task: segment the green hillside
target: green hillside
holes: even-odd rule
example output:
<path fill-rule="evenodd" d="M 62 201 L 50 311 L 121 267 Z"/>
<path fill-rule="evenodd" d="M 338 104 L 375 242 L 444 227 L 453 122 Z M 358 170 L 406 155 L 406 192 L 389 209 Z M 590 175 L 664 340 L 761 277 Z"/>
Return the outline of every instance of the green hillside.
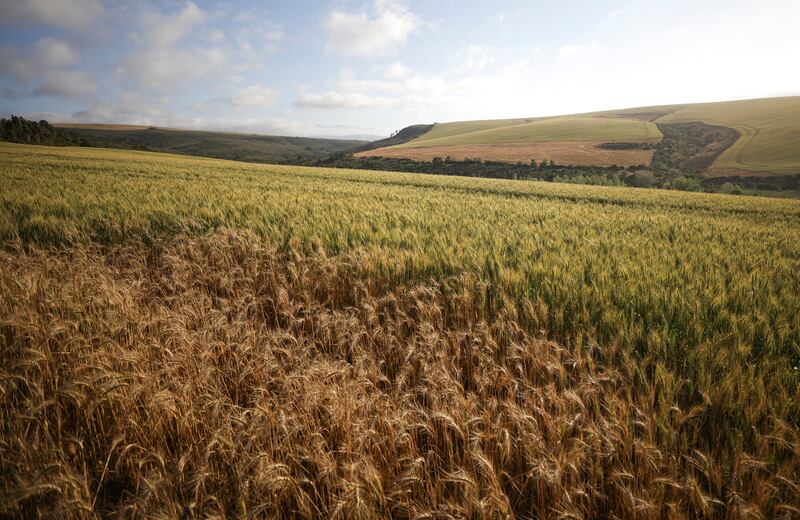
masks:
<path fill-rule="evenodd" d="M 513 143 L 531 141 L 579 141 L 612 140 L 646 141 L 661 139 L 661 134 L 656 125 L 650 122 L 624 118 L 582 117 L 558 117 L 532 120 L 514 120 L 502 126 L 497 122 L 487 122 L 486 128 L 470 122 L 436 125 L 434 130 L 409 142 L 399 146 L 399 148 L 408 148 L 445 145 Z"/>
<path fill-rule="evenodd" d="M 776 173 L 800 173 L 800 97 L 787 97 L 690 105 L 683 106 L 657 120 L 661 124 L 670 124 L 680 122 L 698 121 L 735 128 L 741 135 L 740 139 L 720 156 L 714 164 L 712 168 L 771 172 Z"/>
<path fill-rule="evenodd" d="M 585 152 L 587 146 L 574 143 L 594 142 L 599 165 L 608 158 L 603 143 L 637 143 L 661 140 L 666 130 L 670 137 L 663 141 L 661 153 L 656 152 L 656 157 L 668 155 L 677 147 L 682 149 L 673 167 L 691 165 L 689 173 L 704 172 L 709 175 L 800 174 L 800 96 L 710 103 L 643 107 L 556 117 L 456 122 L 436 124 L 430 131 L 406 143 L 386 148 L 386 155 L 395 157 L 402 155 L 401 150 L 415 150 L 407 156 L 415 159 L 433 155 L 457 154 L 459 146 L 470 146 L 469 153 L 478 158 L 481 152 L 480 145 L 493 146 L 485 150 L 487 157 L 496 152 L 498 145 L 553 143 L 551 147 L 519 148 L 519 155 L 512 160 L 528 161 L 532 152 L 544 154 L 544 158 L 571 158 L 577 155 L 563 146 L 571 142 Z M 724 129 L 733 129 L 740 135 L 731 137 Z M 620 164 L 625 164 L 625 153 L 619 152 Z"/>
<path fill-rule="evenodd" d="M 88 146 L 161 152 L 261 163 L 280 163 L 305 164 L 364 145 L 367 141 L 277 136 L 224 132 L 217 132 L 152 128 L 121 125 L 62 125 L 56 125 L 60 132 L 66 133 Z"/>

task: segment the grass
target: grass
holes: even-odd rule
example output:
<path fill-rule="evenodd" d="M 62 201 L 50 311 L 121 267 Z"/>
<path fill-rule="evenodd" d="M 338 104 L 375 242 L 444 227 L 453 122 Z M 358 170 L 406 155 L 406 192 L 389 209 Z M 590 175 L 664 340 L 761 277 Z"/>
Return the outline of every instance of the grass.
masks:
<path fill-rule="evenodd" d="M 800 471 L 800 371 L 800 201 L 746 197 L 262 165 L 134 152 L 0 144 L 0 235 L 6 248 L 0 257 L 0 483 L 0 516 L 313 516 L 370 517 L 471 516 L 656 518 L 665 517 L 790 516 L 800 511 L 797 476 Z"/>
<path fill-rule="evenodd" d="M 397 146 L 401 148 L 408 148 L 451 145 L 508 143 L 550 141 L 593 141 L 597 140 L 620 141 L 647 141 L 660 139 L 661 135 L 655 124 L 648 122 L 622 118 L 578 117 L 560 117 L 535 120 L 528 122 L 510 121 L 504 126 L 475 130 L 471 123 L 448 123 L 437 125 L 429 132 L 407 143 Z"/>
<path fill-rule="evenodd" d="M 527 119 L 514 119 L 486 120 L 466 121 L 443 123 L 435 123 L 424 136 L 425 139 L 436 139 L 455 136 L 468 133 L 505 128 L 511 126 L 529 123 L 535 121 L 542 119 L 540 118 L 529 118 Z"/>
<path fill-rule="evenodd" d="M 800 173 L 800 149 L 796 144 L 800 138 L 800 97 L 785 97 L 712 103 L 644 107 L 574 115 L 539 118 L 455 122 L 437 124 L 428 132 L 404 144 L 386 148 L 390 153 L 396 150 L 446 146 L 571 141 L 659 141 L 662 136 L 656 125 L 692 122 L 702 122 L 735 128 L 742 137 L 717 158 L 711 166 L 712 173 L 757 173 L 791 174 Z M 519 155 L 516 160 L 526 161 L 542 158 Z M 692 143 L 702 148 L 709 143 Z"/>

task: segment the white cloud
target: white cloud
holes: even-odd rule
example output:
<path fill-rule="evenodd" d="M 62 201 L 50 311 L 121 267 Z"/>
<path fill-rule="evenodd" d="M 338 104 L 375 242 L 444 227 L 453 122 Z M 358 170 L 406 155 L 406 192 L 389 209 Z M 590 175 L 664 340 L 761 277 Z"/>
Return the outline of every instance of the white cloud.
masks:
<path fill-rule="evenodd" d="M 98 87 L 90 75 L 83 71 L 53 71 L 46 74 L 45 80 L 32 93 L 37 96 L 55 96 L 60 97 L 83 98 L 92 95 L 98 91 Z"/>
<path fill-rule="evenodd" d="M 194 2 L 188 1 L 180 12 L 173 14 L 165 14 L 158 11 L 144 11 L 140 25 L 140 32 L 136 36 L 144 46 L 163 47 L 172 46 L 189 34 L 193 29 L 206 20 L 207 16 Z"/>
<path fill-rule="evenodd" d="M 462 52 L 461 61 L 461 70 L 468 71 L 480 71 L 495 63 L 497 59 L 495 52 L 493 48 L 479 45 L 470 45 Z"/>
<path fill-rule="evenodd" d="M 359 138 L 353 136 L 368 136 L 373 139 L 383 134 L 381 130 L 373 128 L 354 125 L 327 125 L 302 122 L 289 117 L 261 118 L 238 118 L 215 119 L 194 118 L 178 126 L 208 130 L 243 132 L 270 135 L 302 136 L 336 138 Z"/>
<path fill-rule="evenodd" d="M 277 51 L 277 43 L 283 38 L 283 31 L 280 26 L 262 17 L 252 22 L 246 17 L 235 16 L 236 26 L 229 30 L 230 39 L 221 29 L 212 25 L 220 15 L 207 13 L 191 1 L 187 1 L 178 11 L 170 13 L 151 10 L 142 14 L 131 35 L 132 39 L 137 45 L 117 66 L 117 76 L 128 89 L 163 92 L 184 89 L 190 82 L 205 78 L 213 78 L 221 82 L 235 83 L 244 71 L 262 68 L 265 57 Z"/>
<path fill-rule="evenodd" d="M 295 100 L 295 106 L 302 108 L 347 109 L 392 108 L 410 112 L 423 112 L 434 109 L 439 110 L 468 105 L 475 85 L 465 80 L 448 80 L 442 77 L 416 73 L 406 68 L 403 75 L 398 77 L 388 77 L 385 73 L 379 78 L 359 79 L 345 69 L 338 80 L 332 82 L 332 88 L 320 93 L 301 92 Z"/>
<path fill-rule="evenodd" d="M 280 25 L 262 18 L 256 23 L 239 27 L 236 31 L 236 35 L 235 40 L 238 47 L 238 50 L 247 66 L 255 68 L 259 68 L 263 65 L 264 58 L 277 52 L 279 42 L 284 38 L 284 31 Z"/>
<path fill-rule="evenodd" d="M 383 74 L 384 78 L 389 79 L 402 79 L 407 77 L 410 75 L 411 71 L 407 66 L 400 62 L 395 62 L 388 65 L 385 69 Z"/>
<path fill-rule="evenodd" d="M 211 42 L 216 43 L 222 42 L 226 40 L 226 37 L 224 32 L 218 29 L 217 29 L 215 30 L 214 30 L 210 33 L 209 38 Z"/>
<path fill-rule="evenodd" d="M 74 49 L 65 41 L 51 37 L 46 37 L 39 40 L 35 45 L 41 64 L 49 68 L 62 68 L 70 66 L 79 60 L 79 53 Z"/>
<path fill-rule="evenodd" d="M 181 115 L 168 108 L 172 105 L 170 98 L 153 99 L 129 92 L 110 102 L 99 102 L 86 109 L 69 114 L 63 113 L 30 113 L 22 115 L 58 122 L 75 122 L 118 123 L 214 131 L 237 132 L 272 135 L 350 138 L 355 135 L 382 135 L 381 130 L 353 125 L 324 125 L 298 121 L 290 117 L 217 117 Z"/>
<path fill-rule="evenodd" d="M 217 47 L 192 47 L 190 48 L 155 48 L 143 49 L 134 53 L 124 60 L 117 70 L 117 75 L 126 83 L 143 90 L 171 90 L 183 87 L 190 81 L 210 75 L 223 75 L 234 66 L 225 49 Z"/>
<path fill-rule="evenodd" d="M 570 44 L 561 47 L 558 52 L 559 56 L 564 57 L 578 57 L 595 55 L 599 54 L 602 48 L 601 44 L 595 41 L 584 44 Z"/>
<path fill-rule="evenodd" d="M 349 55 L 370 57 L 387 54 L 395 51 L 405 43 L 409 35 L 418 25 L 417 17 L 402 5 L 391 0 L 376 0 L 370 13 L 363 11 L 354 13 L 336 10 L 330 13 L 325 20 L 324 24 L 328 33 L 328 50 Z"/>
<path fill-rule="evenodd" d="M 279 97 L 279 93 L 275 90 L 267 87 L 254 85 L 243 88 L 231 97 L 231 103 L 234 107 L 241 108 L 268 108 L 274 105 Z"/>
<path fill-rule="evenodd" d="M 325 92 L 317 94 L 311 93 L 300 93 L 295 102 L 296 107 L 305 108 L 340 109 L 344 108 L 351 109 L 358 109 L 384 107 L 390 106 L 393 102 L 388 98 L 359 93 L 330 90 Z"/>
<path fill-rule="evenodd" d="M 166 108 L 170 105 L 170 100 L 166 98 L 157 98 L 145 97 L 133 92 L 126 92 L 112 100 L 99 101 L 92 104 L 87 108 L 74 113 L 60 120 L 67 121 L 105 123 L 118 123 L 148 125 L 171 126 L 188 121 Z"/>
<path fill-rule="evenodd" d="M 12 47 L 0 47 L 0 72 L 14 84 L 15 88 L 5 90 L 7 96 L 18 97 L 49 96 L 79 98 L 84 98 L 98 92 L 98 85 L 87 72 L 68 68 L 79 60 L 79 55 L 67 42 L 51 37 L 44 37 L 31 46 L 20 51 Z"/>
<path fill-rule="evenodd" d="M 144 11 L 135 25 L 130 37 L 138 46 L 126 57 L 121 60 L 116 70 L 117 76 L 128 88 L 134 87 L 140 90 L 171 90 L 183 86 L 188 82 L 224 68 L 227 56 L 220 45 L 206 45 L 207 40 L 201 43 L 185 43 L 208 19 L 208 15 L 192 1 L 187 1 L 180 10 L 174 13 L 166 13 L 152 9 Z"/>
<path fill-rule="evenodd" d="M 486 17 L 489 21 L 501 24 L 505 23 L 508 19 L 508 16 L 503 10 L 495 15 L 491 15 Z"/>
<path fill-rule="evenodd" d="M 76 31 L 87 31 L 96 30 L 96 25 L 106 12 L 101 0 L 2 0 L 0 4 L 0 20 L 7 23 L 26 22 L 31 22 Z"/>

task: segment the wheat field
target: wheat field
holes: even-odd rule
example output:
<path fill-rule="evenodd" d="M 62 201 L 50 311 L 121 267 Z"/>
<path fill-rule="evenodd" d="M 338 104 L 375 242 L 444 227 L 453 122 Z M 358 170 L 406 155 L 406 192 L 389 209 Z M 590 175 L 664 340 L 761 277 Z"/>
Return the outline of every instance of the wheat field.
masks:
<path fill-rule="evenodd" d="M 18 517 L 391 518 L 793 518 L 800 514 L 800 404 L 796 398 L 800 375 L 800 203 L 792 200 L 260 165 L 134 152 L 0 144 L 0 516 Z"/>

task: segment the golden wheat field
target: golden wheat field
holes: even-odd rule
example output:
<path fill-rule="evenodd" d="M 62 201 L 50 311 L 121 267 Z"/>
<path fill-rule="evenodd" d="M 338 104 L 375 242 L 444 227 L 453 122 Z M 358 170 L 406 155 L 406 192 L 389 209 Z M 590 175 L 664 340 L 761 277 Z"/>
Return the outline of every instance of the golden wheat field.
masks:
<path fill-rule="evenodd" d="M 800 201 L 424 175 L 259 165 L 138 152 L 0 144 L 0 518 L 798 518 L 800 506 Z"/>

